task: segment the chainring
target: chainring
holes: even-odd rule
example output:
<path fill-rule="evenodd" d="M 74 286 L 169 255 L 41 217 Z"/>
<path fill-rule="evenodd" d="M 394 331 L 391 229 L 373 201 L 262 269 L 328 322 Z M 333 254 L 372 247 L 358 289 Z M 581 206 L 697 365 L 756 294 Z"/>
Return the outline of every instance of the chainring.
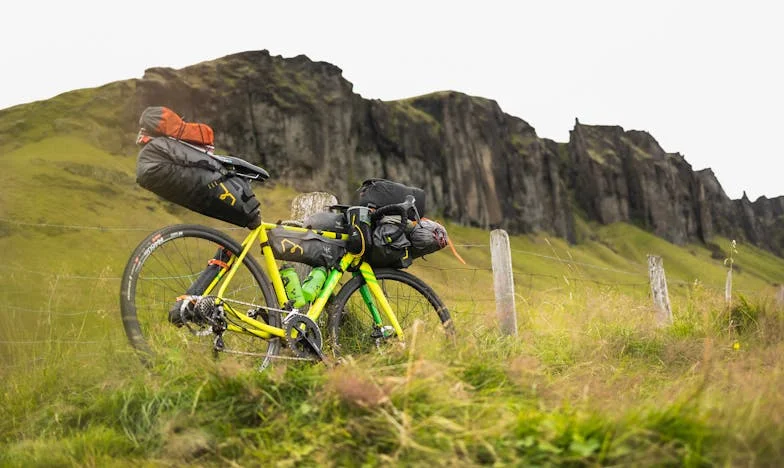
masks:
<path fill-rule="evenodd" d="M 284 328 L 289 349 L 298 357 L 306 357 L 320 359 L 323 357 L 321 352 L 323 345 L 322 335 L 320 329 L 314 321 L 305 315 L 299 314 L 291 314 L 284 320 Z"/>

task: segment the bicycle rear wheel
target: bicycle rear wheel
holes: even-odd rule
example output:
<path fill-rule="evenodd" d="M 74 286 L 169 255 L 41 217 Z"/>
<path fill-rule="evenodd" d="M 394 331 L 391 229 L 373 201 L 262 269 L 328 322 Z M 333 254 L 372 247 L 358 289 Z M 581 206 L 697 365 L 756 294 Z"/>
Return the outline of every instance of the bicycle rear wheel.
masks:
<path fill-rule="evenodd" d="M 417 332 L 421 336 L 453 336 L 454 329 L 448 309 L 432 289 L 418 277 L 401 270 L 381 268 L 373 271 L 391 306 L 406 336 L 411 337 L 413 323 L 418 320 L 422 323 Z M 365 353 L 376 348 L 377 339 L 371 335 L 374 329 L 374 324 L 371 313 L 361 295 L 360 288 L 365 282 L 361 276 L 356 276 L 346 283 L 332 300 L 329 309 L 329 321 L 330 343 L 336 356 L 341 355 Z"/>
<path fill-rule="evenodd" d="M 178 313 L 173 314 L 176 324 L 170 318 L 170 310 L 180 311 L 175 306 L 180 296 L 184 295 L 213 259 L 220 248 L 230 256 L 238 256 L 242 251 L 239 243 L 217 230 L 199 225 L 176 225 L 164 228 L 153 233 L 140 243 L 131 256 L 122 277 L 120 306 L 123 324 L 131 345 L 138 351 L 144 363 L 150 365 L 158 358 L 186 359 L 195 353 L 205 353 L 214 349 L 215 336 L 211 325 L 204 320 L 187 321 L 183 324 Z M 258 314 L 265 317 L 270 325 L 280 327 L 280 314 L 266 310 L 279 308 L 274 291 L 265 273 L 251 256 L 247 256 L 228 286 L 223 297 L 225 304 L 240 313 Z M 281 341 L 277 338 L 267 340 L 247 334 L 227 332 L 223 335 L 224 351 L 260 360 L 259 368 L 266 367 L 279 350 Z M 207 300 L 200 312 L 216 315 L 216 309 Z M 230 323 L 239 324 L 228 313 L 224 315 Z M 202 291 L 189 294 L 201 295 Z"/>

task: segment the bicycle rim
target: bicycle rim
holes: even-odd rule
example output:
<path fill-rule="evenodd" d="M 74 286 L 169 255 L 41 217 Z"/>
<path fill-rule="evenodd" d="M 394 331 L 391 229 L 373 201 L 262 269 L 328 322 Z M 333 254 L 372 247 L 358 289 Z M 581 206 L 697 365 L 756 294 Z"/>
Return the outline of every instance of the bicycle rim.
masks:
<path fill-rule="evenodd" d="M 454 330 L 448 309 L 434 291 L 420 279 L 406 272 L 393 269 L 377 269 L 375 274 L 407 338 L 412 336 L 414 323 L 418 322 L 416 333 L 420 336 L 425 336 L 433 338 L 452 336 Z M 329 320 L 330 342 L 334 355 L 362 354 L 377 349 L 377 340 L 371 336 L 374 323 L 370 312 L 360 293 L 360 287 L 364 282 L 361 277 L 355 277 L 345 285 L 334 299 L 329 312 L 330 316 Z M 388 325 L 382 313 L 382 320 Z"/>
<path fill-rule="evenodd" d="M 200 226 L 183 225 L 167 227 L 152 234 L 139 245 L 129 260 L 122 279 L 121 298 L 121 311 L 125 330 L 130 342 L 139 352 L 144 362 L 148 364 L 164 359 L 176 361 L 185 360 L 196 355 L 207 355 L 215 349 L 215 336 L 210 325 L 188 322 L 183 326 L 177 326 L 170 321 L 170 310 L 206 267 L 219 248 L 229 251 L 233 257 L 240 254 L 240 244 L 216 230 Z M 224 292 L 224 300 L 239 313 L 278 307 L 277 301 L 265 274 L 254 260 L 247 257 Z M 227 332 L 223 334 L 224 350 L 242 360 L 256 360 L 261 368 L 265 367 L 277 353 L 280 346 L 279 339 L 266 340 L 246 334 Z M 280 326 L 280 316 L 270 312 L 267 319 L 272 326 Z"/>

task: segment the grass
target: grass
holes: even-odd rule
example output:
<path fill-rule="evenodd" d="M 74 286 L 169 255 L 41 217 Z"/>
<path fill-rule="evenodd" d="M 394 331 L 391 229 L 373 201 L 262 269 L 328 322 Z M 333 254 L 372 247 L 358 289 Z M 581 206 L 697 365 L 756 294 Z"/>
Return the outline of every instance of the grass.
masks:
<path fill-rule="evenodd" d="M 734 277 L 735 299 L 729 308 L 722 299 L 726 269 L 710 248 L 700 245 L 675 246 L 631 225 L 597 226 L 582 222 L 583 242 L 575 246 L 544 235 L 511 237 L 520 337 L 513 339 L 497 334 L 487 231 L 446 224 L 468 266 L 444 252 L 417 261 L 410 271 L 422 277 L 447 301 L 460 333 L 454 348 L 431 336 L 417 336 L 406 349 L 390 348 L 380 355 L 357 356 L 338 368 L 280 363 L 260 374 L 245 360 L 195 355 L 186 361 L 174 358 L 151 370 L 142 367 L 127 345 L 117 310 L 119 276 L 132 248 L 155 227 L 178 222 L 196 222 L 216 226 L 218 222 L 170 205 L 134 185 L 134 156 L 108 153 L 81 136 L 39 137 L 0 156 L 8 190 L 0 191 L 0 269 L 6 282 L 0 293 L 0 466 L 122 465 L 398 465 L 772 465 L 782 458 L 784 399 L 779 391 L 784 381 L 784 310 L 771 299 L 784 279 L 784 260 L 758 249 L 740 244 Z M 655 327 L 647 280 L 648 254 L 663 255 L 675 321 L 669 328 Z M 294 191 L 277 185 L 258 189 L 267 220 L 286 219 Z M 727 246 L 730 240 L 716 239 L 718 246 Z"/>
<path fill-rule="evenodd" d="M 84 366 L 76 356 L 65 356 L 12 375 L 2 394 L 0 462 L 11 465 L 138 463 L 168 464 L 176 463 L 257 465 L 278 462 L 344 466 L 362 464 L 446 465 L 511 464 L 610 464 L 639 465 L 768 464 L 780 458 L 782 427 L 776 416 L 784 407 L 778 387 L 782 384 L 781 341 L 768 345 L 742 334 L 745 346 L 733 351 L 725 333 L 695 324 L 703 333 L 684 336 L 675 329 L 656 329 L 643 319 L 630 321 L 619 313 L 630 301 L 624 294 L 608 293 L 600 298 L 607 308 L 590 314 L 575 314 L 597 299 L 588 290 L 560 319 L 568 328 L 550 325 L 546 313 L 534 314 L 519 341 L 497 336 L 494 330 L 460 321 L 460 347 L 450 349 L 431 337 L 416 336 L 414 347 L 388 349 L 386 354 L 363 356 L 334 369 L 313 365 L 281 364 L 262 374 L 227 358 L 216 362 L 204 356 L 147 371 L 122 347 L 110 348 Z M 695 302 L 700 312 L 709 315 L 712 309 Z M 768 374 L 758 373 L 766 365 Z"/>

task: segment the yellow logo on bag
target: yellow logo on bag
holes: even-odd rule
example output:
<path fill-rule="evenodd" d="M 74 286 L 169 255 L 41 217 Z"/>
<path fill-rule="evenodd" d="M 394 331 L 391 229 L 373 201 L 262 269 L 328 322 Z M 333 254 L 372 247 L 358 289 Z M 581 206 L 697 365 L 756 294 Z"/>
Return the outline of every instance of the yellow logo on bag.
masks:
<path fill-rule="evenodd" d="M 220 183 L 220 186 L 224 189 L 224 193 L 218 196 L 221 201 L 227 200 L 225 199 L 229 198 L 231 199 L 230 206 L 234 206 L 236 202 L 236 198 L 230 193 L 223 183 Z"/>
<path fill-rule="evenodd" d="M 289 253 L 295 253 L 297 249 L 299 250 L 300 254 L 300 255 L 304 255 L 304 249 L 299 245 L 292 241 L 288 239 L 283 239 L 281 242 L 281 249 L 282 251 L 286 251 L 287 249 L 286 245 L 287 243 L 291 245 L 291 250 L 290 248 Z"/>

